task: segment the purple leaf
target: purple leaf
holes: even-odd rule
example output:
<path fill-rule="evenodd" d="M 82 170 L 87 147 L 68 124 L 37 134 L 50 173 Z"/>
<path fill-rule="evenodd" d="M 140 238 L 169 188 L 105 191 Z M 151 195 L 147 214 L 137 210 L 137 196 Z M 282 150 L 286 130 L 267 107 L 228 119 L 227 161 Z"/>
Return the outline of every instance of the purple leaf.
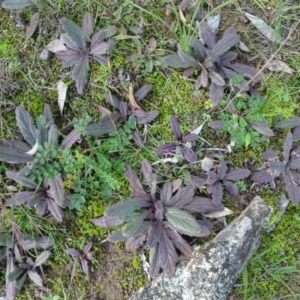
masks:
<path fill-rule="evenodd" d="M 198 39 L 195 39 L 192 45 L 192 46 L 194 50 L 194 54 L 198 61 L 203 62 L 205 58 L 206 49 L 202 42 Z"/>
<path fill-rule="evenodd" d="M 66 248 L 66 252 L 69 256 L 70 255 L 74 257 L 78 257 L 82 255 L 82 253 L 77 250 L 73 248 L 68 248 L 67 250 Z"/>
<path fill-rule="evenodd" d="M 215 206 L 219 207 L 221 204 L 221 203 L 223 196 L 223 187 L 222 185 L 219 181 L 215 183 L 213 187 L 212 197 L 212 201 Z"/>
<path fill-rule="evenodd" d="M 212 30 L 211 29 L 209 25 L 205 22 L 203 22 L 200 27 L 201 35 L 202 39 L 203 37 L 204 42 L 208 47 L 208 48 L 212 50 L 216 43 L 216 36 Z"/>
<path fill-rule="evenodd" d="M 86 55 L 82 56 L 81 56 L 79 60 L 76 63 L 72 71 L 71 78 L 74 80 L 82 80 L 84 84 L 87 80 L 89 68 L 89 57 Z"/>
<path fill-rule="evenodd" d="M 197 61 L 193 56 L 186 52 L 181 49 L 178 49 L 177 54 L 178 52 L 178 55 L 182 61 L 187 65 L 185 66 L 192 67 L 197 67 L 195 68 L 199 67 L 199 63 Z"/>
<path fill-rule="evenodd" d="M 26 34 L 26 40 L 30 39 L 36 30 L 37 26 L 38 26 L 39 20 L 40 15 L 39 12 L 37 12 L 32 16 L 29 26 L 27 27 Z"/>
<path fill-rule="evenodd" d="M 0 139 L 0 148 L 4 147 L 16 150 L 20 152 L 21 153 L 27 152 L 32 149 L 31 148 L 27 143 L 20 141 L 16 140 L 6 139 L 4 140 Z"/>
<path fill-rule="evenodd" d="M 27 201 L 27 206 L 29 207 L 34 206 L 40 203 L 45 201 L 46 193 L 43 189 L 42 191 L 36 191 L 34 195 Z"/>
<path fill-rule="evenodd" d="M 196 156 L 193 150 L 187 147 L 182 147 L 181 149 L 183 157 L 190 163 L 192 163 L 196 161 Z"/>
<path fill-rule="evenodd" d="M 155 177 L 152 171 L 152 167 L 148 160 L 144 159 L 143 158 L 141 165 L 141 170 L 143 174 L 143 177 L 147 185 L 152 189 L 153 184 L 157 185 L 156 184 Z M 154 180 L 155 182 L 152 181 Z"/>
<path fill-rule="evenodd" d="M 111 217 L 103 216 L 101 217 L 92 219 L 91 221 L 93 224 L 97 226 L 106 228 L 116 226 L 122 224 L 123 222 L 125 222 L 117 217 Z"/>
<path fill-rule="evenodd" d="M 226 78 L 231 79 L 235 77 L 235 76 L 239 74 L 234 71 L 225 67 L 221 67 L 220 69 L 222 70 L 225 75 Z"/>
<path fill-rule="evenodd" d="M 123 236 L 127 238 L 131 237 L 135 238 L 133 237 L 139 236 L 144 233 L 151 227 L 151 223 L 148 221 L 142 221 L 143 217 L 143 213 L 141 217 L 142 218 L 139 218 L 132 220 L 126 224 L 122 227 L 122 232 Z"/>
<path fill-rule="evenodd" d="M 39 287 L 43 287 L 43 284 L 42 279 L 38 273 L 34 271 L 28 271 L 28 275 L 29 277 L 34 283 L 36 285 Z"/>
<path fill-rule="evenodd" d="M 18 206 L 19 206 L 25 203 L 31 199 L 35 196 L 35 192 L 33 191 L 22 191 L 24 192 L 19 192 L 14 195 L 10 198 L 6 200 L 5 206 L 13 207 Z"/>
<path fill-rule="evenodd" d="M 137 197 L 141 197 L 144 199 L 149 199 L 149 195 L 145 192 L 139 179 L 137 175 L 133 169 L 132 169 L 127 163 L 125 167 L 126 169 L 125 174 L 129 182 L 131 189 L 131 195 Z"/>
<path fill-rule="evenodd" d="M 263 169 L 259 171 L 255 174 L 255 175 L 251 177 L 251 180 L 257 183 L 267 183 L 273 180 L 274 178 L 274 176 L 273 176 L 269 173 L 267 169 Z"/>
<path fill-rule="evenodd" d="M 194 189 L 193 185 L 190 184 L 185 187 L 179 188 L 177 192 L 169 201 L 165 201 L 165 206 L 170 206 L 179 208 L 183 208 L 186 205 L 193 201 L 193 197 L 195 192 Z"/>
<path fill-rule="evenodd" d="M 176 138 L 176 139 L 180 141 L 181 139 L 181 133 L 179 125 L 177 119 L 175 117 L 171 116 L 170 119 L 170 124 L 173 132 Z"/>
<path fill-rule="evenodd" d="M 178 233 L 167 228 L 166 231 L 166 232 L 168 236 L 171 240 L 176 248 L 182 253 L 186 256 L 191 256 L 192 252 L 192 248 L 191 247 Z"/>
<path fill-rule="evenodd" d="M 157 110 L 153 110 L 145 112 L 145 111 L 136 109 L 132 113 L 132 115 L 136 117 L 138 125 L 139 124 L 147 124 L 151 122 L 157 118 L 159 112 Z M 143 116 L 139 113 L 142 112 L 143 112 Z"/>
<path fill-rule="evenodd" d="M 261 80 L 261 75 L 258 74 L 255 68 L 248 66 L 248 65 L 236 63 L 237 64 L 227 64 L 226 67 L 230 68 L 237 72 L 238 73 L 243 75 L 251 79 L 255 77 L 255 78 L 253 81 L 253 83 L 255 83 L 260 80 Z"/>
<path fill-rule="evenodd" d="M 294 138 L 298 138 L 299 140 L 300 136 L 300 125 L 298 125 L 295 129 L 293 133 Z"/>
<path fill-rule="evenodd" d="M 101 119 L 98 123 L 99 124 L 90 124 L 86 126 L 86 133 L 94 136 L 100 136 L 116 131 L 116 126 L 115 122 L 116 122 L 119 117 L 120 119 L 120 114 L 118 113 L 112 113 L 114 114 L 107 115 Z"/>
<path fill-rule="evenodd" d="M 162 145 L 157 148 L 156 153 L 158 156 L 162 156 L 163 155 L 169 153 L 173 151 L 175 151 L 177 144 L 175 143 L 169 143 Z"/>
<path fill-rule="evenodd" d="M 127 237 L 124 237 L 122 233 L 122 229 L 121 229 L 114 231 L 108 235 L 106 240 L 113 243 L 114 242 L 123 241 L 127 239 Z"/>
<path fill-rule="evenodd" d="M 86 253 L 90 252 L 91 248 L 92 248 L 93 244 L 94 243 L 90 242 L 86 244 L 83 250 L 84 254 L 88 254 Z"/>
<path fill-rule="evenodd" d="M 165 229 L 162 233 L 162 237 L 160 242 L 159 245 L 158 255 L 159 259 L 159 263 L 162 268 L 163 268 L 164 272 L 165 273 L 169 276 L 173 276 L 175 273 L 176 268 L 176 264 L 178 260 L 178 256 L 176 252 L 175 248 L 173 244 L 166 234 Z"/>
<path fill-rule="evenodd" d="M 213 105 L 216 106 L 218 105 L 223 96 L 224 88 L 223 86 L 216 85 L 215 83 L 211 83 L 210 88 L 210 98 Z"/>
<path fill-rule="evenodd" d="M 275 160 L 273 159 L 278 158 L 278 154 L 277 151 L 274 150 L 270 148 L 266 148 L 268 149 L 262 154 L 263 159 L 266 161 L 271 160 Z"/>
<path fill-rule="evenodd" d="M 27 142 L 33 147 L 36 143 L 37 139 L 37 129 L 30 114 L 21 105 L 16 108 L 16 120 L 21 133 L 26 141 Z"/>
<path fill-rule="evenodd" d="M 64 191 L 64 184 L 60 173 L 53 178 L 54 179 L 48 180 L 47 181 L 47 186 L 51 186 L 50 187 L 47 191 L 48 198 L 49 197 L 51 197 L 60 207 L 64 207 L 65 198 Z"/>
<path fill-rule="evenodd" d="M 202 178 L 194 176 L 191 176 L 191 184 L 196 188 L 204 187 L 205 183 L 206 185 L 206 181 L 207 179 L 206 178 Z"/>
<path fill-rule="evenodd" d="M 227 165 L 225 161 L 223 160 L 221 161 L 220 162 L 218 168 L 217 175 L 218 173 L 218 179 L 220 180 L 224 179 L 225 176 L 227 171 Z"/>
<path fill-rule="evenodd" d="M 258 121 L 248 120 L 248 122 L 256 131 L 265 136 L 272 137 L 270 136 L 274 136 L 274 133 L 272 129 L 268 127 L 267 122 L 266 120 L 260 121 Z"/>
<path fill-rule="evenodd" d="M 239 181 L 239 180 L 247 178 L 250 174 L 251 173 L 250 170 L 246 169 L 237 169 L 228 173 L 224 178 L 226 180 L 235 181 Z"/>
<path fill-rule="evenodd" d="M 125 243 L 126 250 L 128 251 L 137 249 L 141 246 L 142 246 L 145 240 L 147 235 L 146 234 L 142 234 L 133 238 L 128 238 Z"/>
<path fill-rule="evenodd" d="M 115 27 L 111 26 L 110 27 L 104 30 L 102 29 L 97 32 L 92 36 L 91 43 L 90 47 L 94 47 L 95 44 L 105 40 L 105 39 L 110 37 L 114 35 L 117 31 L 117 29 Z"/>
<path fill-rule="evenodd" d="M 209 72 L 208 75 L 213 85 L 214 84 L 218 86 L 225 86 L 226 83 L 222 76 L 216 72 Z"/>
<path fill-rule="evenodd" d="M 72 21 L 68 19 L 63 17 L 60 22 L 61 22 L 62 27 L 70 38 L 71 38 L 82 51 L 86 51 L 86 41 L 88 38 L 79 26 L 78 26 Z"/>
<path fill-rule="evenodd" d="M 214 52 L 216 51 L 211 50 L 207 50 L 206 52 L 207 56 L 211 59 L 211 61 L 218 64 L 220 63 L 220 59 L 218 53 Z"/>
<path fill-rule="evenodd" d="M 182 75 L 184 78 L 189 78 L 192 74 L 193 76 L 193 74 L 195 70 L 195 68 L 193 67 L 191 68 L 190 68 L 184 71 Z"/>
<path fill-rule="evenodd" d="M 90 51 L 90 55 L 97 57 L 108 54 L 110 48 L 110 44 L 106 42 L 101 42 L 103 43 L 97 43 L 92 47 Z"/>
<path fill-rule="evenodd" d="M 62 51 L 58 51 L 55 53 L 55 57 L 63 62 L 62 68 L 64 69 L 65 68 L 70 67 L 76 64 L 78 61 L 80 57 L 80 52 L 73 50 L 67 49 L 69 50 Z"/>
<path fill-rule="evenodd" d="M 40 266 L 46 262 L 49 257 L 50 257 L 51 253 L 50 251 L 45 251 L 43 252 L 39 255 L 37 257 L 34 263 L 34 267 Z"/>
<path fill-rule="evenodd" d="M 205 87 L 209 86 L 208 85 L 208 72 L 204 69 L 202 69 L 200 76 L 201 85 L 200 84 L 199 89 L 201 86 Z"/>
<path fill-rule="evenodd" d="M 162 58 L 162 61 L 165 65 L 176 68 L 186 68 L 190 67 L 190 63 L 188 63 L 184 61 L 182 61 L 178 54 L 171 54 L 173 55 L 168 55 Z"/>
<path fill-rule="evenodd" d="M 208 126 L 214 129 L 222 129 L 227 122 L 228 121 L 223 121 L 219 120 L 221 121 L 212 121 L 207 124 Z"/>
<path fill-rule="evenodd" d="M 113 107 L 118 108 L 119 108 L 120 102 L 120 100 L 115 96 L 109 93 L 110 94 L 106 93 L 104 95 L 106 102 L 112 105 Z"/>
<path fill-rule="evenodd" d="M 82 24 L 82 30 L 87 37 L 90 37 L 92 33 L 93 27 L 93 21 L 90 13 L 88 12 L 86 12 L 83 19 Z"/>
<path fill-rule="evenodd" d="M 3 9 L 4 8 L 13 10 L 14 9 L 22 9 L 27 7 L 35 5 L 33 4 L 35 3 L 31 0 L 4 0 L 2 4 Z"/>
<path fill-rule="evenodd" d="M 295 117 L 293 118 L 289 118 L 279 122 L 274 125 L 275 128 L 286 129 L 290 129 L 300 125 L 300 117 Z"/>
<path fill-rule="evenodd" d="M 63 220 L 64 215 L 62 209 L 57 205 L 55 201 L 50 198 L 47 198 L 47 202 L 48 208 L 50 212 L 55 219 L 60 222 L 64 221 Z"/>
<path fill-rule="evenodd" d="M 286 136 L 285 142 L 284 145 L 284 149 L 283 153 L 284 161 L 287 162 L 289 161 L 290 152 L 292 147 L 293 141 L 293 136 L 291 132 L 289 132 Z"/>
<path fill-rule="evenodd" d="M 166 207 L 165 210 L 165 215 L 167 219 L 177 231 L 183 234 L 190 236 L 197 236 L 201 237 L 201 228 L 200 226 L 194 217 L 189 213 L 176 207 Z"/>
<path fill-rule="evenodd" d="M 145 98 L 149 93 L 152 89 L 152 84 L 148 84 L 148 85 L 143 86 L 135 92 L 134 97 L 136 101 L 137 102 L 138 102 Z"/>
<path fill-rule="evenodd" d="M 192 213 L 205 213 L 217 211 L 221 211 L 223 210 L 223 206 L 221 203 L 219 206 L 215 206 L 210 198 L 195 196 L 192 202 L 185 206 L 184 205 L 184 209 Z"/>
<path fill-rule="evenodd" d="M 140 148 L 144 147 L 143 146 L 143 142 L 140 136 L 137 131 L 133 131 L 132 134 L 132 138 L 136 145 Z"/>
<path fill-rule="evenodd" d="M 81 135 L 80 131 L 76 128 L 74 128 L 64 139 L 61 144 L 61 149 L 67 149 L 71 148 L 76 141 L 78 141 Z"/>
<path fill-rule="evenodd" d="M 209 185 L 213 185 L 217 180 L 218 182 L 218 176 L 216 172 L 214 171 L 207 171 L 206 174 L 207 174 L 207 178 L 206 183 Z"/>
<path fill-rule="evenodd" d="M 89 275 L 89 271 L 88 262 L 86 259 L 82 259 L 81 262 L 82 269 L 85 274 L 88 275 Z"/>
<path fill-rule="evenodd" d="M 299 202 L 300 198 L 300 188 L 299 184 L 300 180 L 300 174 L 296 172 L 292 171 L 286 171 L 284 177 L 285 184 L 288 195 L 293 204 L 297 204 Z"/>
<path fill-rule="evenodd" d="M 231 62 L 231 61 L 236 59 L 237 57 L 237 52 L 230 51 L 225 53 L 221 55 L 220 56 L 220 63 L 221 65 L 224 64 Z M 221 68 L 222 70 L 224 69 L 222 68 Z"/>
<path fill-rule="evenodd" d="M 150 253 L 149 260 L 150 266 L 149 270 L 149 274 L 151 278 L 156 278 L 159 274 L 159 270 L 160 268 L 158 256 L 159 246 L 157 245 L 155 245 L 155 248 L 150 248 Z"/>
<path fill-rule="evenodd" d="M 270 163 L 269 161 L 270 173 L 274 176 L 278 177 L 280 173 L 284 172 L 286 165 L 286 163 L 285 162 L 275 161 L 271 161 Z M 272 170 L 272 174 L 271 172 Z"/>
<path fill-rule="evenodd" d="M 35 239 L 26 239 L 22 240 L 22 246 L 25 250 L 36 249 L 46 249 L 52 247 L 54 244 L 54 239 L 48 236 L 42 236 Z"/>
<path fill-rule="evenodd" d="M 229 181 L 224 180 L 224 182 L 222 183 L 224 183 L 227 190 L 231 195 L 236 196 L 238 195 L 239 191 L 236 185 L 233 183 Z"/>
<path fill-rule="evenodd" d="M 104 216 L 107 217 L 115 217 L 121 219 L 119 220 L 124 220 L 129 217 L 132 213 L 142 208 L 146 208 L 150 206 L 151 204 L 147 201 L 137 198 L 130 198 L 126 200 L 121 202 L 120 202 L 108 207 L 105 212 Z"/>
<path fill-rule="evenodd" d="M 170 200 L 172 196 L 172 183 L 169 181 L 167 181 L 163 186 L 160 192 L 160 199 L 163 204 L 170 203 Z"/>
<path fill-rule="evenodd" d="M 291 161 L 288 166 L 290 166 L 288 167 L 294 170 L 300 170 L 300 158 L 298 158 L 296 159 Z"/>
<path fill-rule="evenodd" d="M 44 199 L 43 200 L 38 202 L 35 206 L 37 215 L 42 216 L 44 216 L 46 214 L 48 203 L 47 205 L 47 201 L 48 200 Z"/>
<path fill-rule="evenodd" d="M 228 34 L 224 34 L 224 35 L 221 40 L 220 40 L 216 43 L 212 49 L 215 52 L 219 55 L 221 55 L 228 51 L 231 48 L 237 44 L 240 40 L 239 36 L 235 33 L 226 33 Z"/>
<path fill-rule="evenodd" d="M 34 189 L 37 188 L 37 184 L 33 181 L 24 176 L 18 174 L 18 172 L 14 171 L 6 171 L 6 173 L 5 173 L 8 178 L 12 179 L 19 184 L 25 187 L 32 188 Z"/>
<path fill-rule="evenodd" d="M 189 142 L 193 142 L 197 140 L 198 139 L 198 135 L 193 133 L 186 135 L 182 137 L 182 142 L 184 143 Z"/>

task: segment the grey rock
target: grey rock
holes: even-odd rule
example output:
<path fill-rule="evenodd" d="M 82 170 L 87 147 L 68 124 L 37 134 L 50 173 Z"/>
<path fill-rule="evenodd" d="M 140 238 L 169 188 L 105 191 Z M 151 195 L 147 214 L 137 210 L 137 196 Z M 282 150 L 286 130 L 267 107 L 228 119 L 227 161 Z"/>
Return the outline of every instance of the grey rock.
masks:
<path fill-rule="evenodd" d="M 40 59 L 47 61 L 50 57 L 50 51 L 46 49 L 43 49 L 39 56 L 40 56 Z"/>
<path fill-rule="evenodd" d="M 177 267 L 174 277 L 168 277 L 162 274 L 155 280 L 132 296 L 129 300 L 225 300 L 232 291 L 236 281 L 253 252 L 257 247 L 259 243 L 261 230 L 268 220 L 271 213 L 271 209 L 261 198 L 256 196 L 242 214 L 227 227 L 223 230 L 210 242 L 203 246 L 196 246 L 190 258 L 181 260 Z"/>

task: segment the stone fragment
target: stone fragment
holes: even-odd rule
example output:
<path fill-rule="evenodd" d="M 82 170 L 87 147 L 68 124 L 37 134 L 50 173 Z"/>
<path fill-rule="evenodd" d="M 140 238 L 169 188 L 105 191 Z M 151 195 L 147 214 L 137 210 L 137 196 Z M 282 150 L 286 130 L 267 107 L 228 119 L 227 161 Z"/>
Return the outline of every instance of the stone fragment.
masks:
<path fill-rule="evenodd" d="M 40 56 L 40 59 L 47 61 L 49 59 L 50 55 L 50 51 L 46 49 L 43 49 L 39 56 Z"/>
<path fill-rule="evenodd" d="M 227 227 L 223 230 L 210 242 L 203 246 L 196 246 L 191 257 L 187 259 L 182 259 L 179 263 L 174 277 L 168 277 L 162 274 L 147 286 L 142 288 L 129 299 L 132 300 L 226 300 L 228 296 L 232 291 L 237 279 L 241 273 L 245 265 L 252 254 L 259 244 L 261 230 L 270 217 L 271 209 L 261 198 L 256 196 L 242 214 Z"/>

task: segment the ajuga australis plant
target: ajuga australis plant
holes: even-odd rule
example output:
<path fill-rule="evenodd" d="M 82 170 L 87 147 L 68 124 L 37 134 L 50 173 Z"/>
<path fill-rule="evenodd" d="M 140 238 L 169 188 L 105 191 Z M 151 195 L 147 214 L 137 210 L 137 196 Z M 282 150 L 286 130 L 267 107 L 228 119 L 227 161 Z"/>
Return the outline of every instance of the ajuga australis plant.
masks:
<path fill-rule="evenodd" d="M 105 99 L 107 103 L 108 103 L 119 110 L 122 119 L 125 124 L 128 121 L 130 117 L 135 117 L 136 123 L 142 125 L 150 123 L 155 120 L 158 115 L 158 111 L 156 110 L 144 111 L 139 105 L 141 101 L 148 95 L 152 88 L 152 84 L 149 84 L 144 86 L 137 90 L 133 96 L 134 100 L 129 103 L 121 100 L 117 97 L 111 94 L 104 94 Z M 132 137 L 136 144 L 140 147 L 142 146 L 142 142 L 141 138 L 135 129 L 132 133 Z"/>
<path fill-rule="evenodd" d="M 105 41 L 105 39 L 109 38 L 117 32 L 116 28 L 110 27 L 107 29 L 102 29 L 98 31 L 93 35 L 92 34 L 94 26 L 91 15 L 88 11 L 84 16 L 82 23 L 82 29 L 72 21 L 66 18 L 61 18 L 61 24 L 65 33 L 60 36 L 67 49 L 68 50 L 57 51 L 55 55 L 57 58 L 63 62 L 62 68 L 74 66 L 72 71 L 71 78 L 75 80 L 77 91 L 81 95 L 83 92 L 84 86 L 87 84 L 89 67 L 89 61 L 95 61 L 107 66 L 108 64 L 108 53 L 115 46 L 115 42 L 112 40 Z"/>
<path fill-rule="evenodd" d="M 219 164 L 216 170 L 211 170 L 207 171 L 207 178 L 206 182 L 207 188 L 207 192 L 212 195 L 212 201 L 215 206 L 220 206 L 223 196 L 223 184 L 229 193 L 234 196 L 238 195 L 238 187 L 233 183 L 246 178 L 250 175 L 250 170 L 246 169 L 238 169 L 231 171 L 227 173 L 228 167 L 227 169 L 227 164 L 223 159 Z"/>
<path fill-rule="evenodd" d="M 157 155 L 162 156 L 164 155 L 175 151 L 183 156 L 189 163 L 195 162 L 196 158 L 196 156 L 194 152 L 190 147 L 190 143 L 195 141 L 198 139 L 198 135 L 194 133 L 191 133 L 184 136 L 182 136 L 178 122 L 176 118 L 172 116 L 170 118 L 170 123 L 172 130 L 173 134 L 174 134 L 177 141 L 164 144 L 158 147 L 156 151 Z"/>
<path fill-rule="evenodd" d="M 80 133 L 78 129 L 74 129 L 67 135 L 59 146 L 58 141 L 59 135 L 49 104 L 44 104 L 44 114 L 38 117 L 35 123 L 29 112 L 24 109 L 21 105 L 16 108 L 16 118 L 17 124 L 23 137 L 26 142 L 12 139 L 0 139 L 0 161 L 11 163 L 28 163 L 28 166 L 22 172 L 27 175 L 36 171 L 36 175 L 41 181 L 45 178 L 51 179 L 62 171 L 58 161 L 56 160 L 59 153 L 68 149 L 80 138 Z"/>
<path fill-rule="evenodd" d="M 200 72 L 195 82 L 195 89 L 197 90 L 201 87 L 209 87 L 210 91 L 210 99 L 215 107 L 223 97 L 225 85 L 229 82 L 235 92 L 241 91 L 246 92 L 250 88 L 245 81 L 243 76 L 252 78 L 254 83 L 260 79 L 255 69 L 247 65 L 237 63 L 233 64 L 232 62 L 237 58 L 237 53 L 229 50 L 238 43 L 240 39 L 235 29 L 231 27 L 226 30 L 222 38 L 217 42 L 217 37 L 205 21 L 203 22 L 200 28 L 202 36 L 203 42 L 199 39 L 194 40 L 191 47 L 190 52 L 183 51 L 179 44 L 177 54 L 165 56 L 162 60 L 167 66 L 186 69 L 183 74 L 184 77 L 189 77 L 196 71 Z M 238 74 L 242 75 L 241 80 L 235 80 L 239 77 Z"/>
<path fill-rule="evenodd" d="M 145 243 L 150 250 L 150 275 L 153 279 L 158 276 L 160 268 L 168 275 L 174 275 L 178 257 L 176 248 L 185 255 L 188 256 L 193 252 L 191 248 L 181 235 L 195 236 L 200 237 L 210 235 L 210 229 L 206 222 L 196 219 L 195 214 L 219 210 L 217 209 L 209 198 L 195 196 L 194 186 L 190 185 L 183 186 L 181 180 L 167 181 L 160 188 L 158 184 L 158 176 L 153 173 L 151 165 L 147 160 L 143 160 L 141 170 L 149 191 L 144 189 L 136 173 L 127 164 L 126 171 L 126 175 L 129 181 L 131 188 L 131 197 L 107 208 L 102 217 L 91 220 L 95 225 L 103 227 L 110 227 L 124 224 L 121 228 L 113 232 L 107 237 L 107 241 L 114 242 L 127 240 L 125 244 L 127 250 L 137 249 Z"/>
<path fill-rule="evenodd" d="M 52 179 L 45 179 L 42 187 L 40 187 L 33 181 L 24 176 L 21 175 L 14 171 L 7 171 L 6 176 L 19 184 L 24 187 L 35 189 L 32 191 L 22 191 L 15 194 L 10 198 L 6 200 L 5 206 L 15 207 L 26 203 L 28 207 L 34 206 L 38 215 L 43 216 L 49 211 L 55 219 L 61 222 L 64 215 L 62 210 L 67 204 L 67 199 L 64 193 L 64 186 L 60 173 Z"/>
<path fill-rule="evenodd" d="M 88 262 L 92 260 L 93 258 L 93 251 L 91 251 L 93 244 L 94 243 L 90 242 L 86 244 L 82 252 L 73 248 L 68 248 L 66 251 L 66 253 L 74 257 L 76 257 L 80 258 L 81 265 L 84 273 L 88 276 L 89 272 Z"/>
<path fill-rule="evenodd" d="M 290 200 L 295 204 L 299 202 L 300 198 L 300 173 L 296 172 L 300 170 L 300 146 L 291 152 L 294 137 L 292 133 L 289 132 L 286 137 L 283 149 L 283 160 L 281 162 L 277 152 L 269 147 L 263 154 L 263 158 L 265 162 L 262 168 L 253 176 L 252 176 L 251 180 L 257 183 L 267 183 L 272 181 L 282 173 L 283 173 L 284 177 L 285 187 Z"/>
<path fill-rule="evenodd" d="M 35 271 L 35 267 L 42 264 L 46 261 L 50 254 L 48 251 L 45 251 L 36 258 L 35 263 L 31 259 L 23 265 L 22 255 L 21 254 L 33 249 L 47 249 L 53 246 L 54 242 L 52 238 L 45 236 L 32 239 L 32 237 L 28 235 L 24 234 L 21 236 L 16 236 L 18 235 L 0 233 L 0 262 L 6 258 L 7 263 L 6 270 L 6 298 L 10 300 L 14 299 L 20 291 L 23 285 L 27 275 L 37 284 L 41 287 L 43 285 L 40 277 Z M 19 265 L 17 268 L 15 265 L 17 262 Z"/>
<path fill-rule="evenodd" d="M 153 67 L 156 66 L 161 66 L 162 64 L 160 60 L 156 58 L 165 54 L 165 51 L 161 49 L 156 49 L 157 45 L 157 42 L 155 38 L 151 38 L 148 44 L 143 47 L 142 43 L 137 39 L 133 39 L 133 41 L 137 46 L 137 53 L 131 55 L 126 57 L 126 61 L 133 63 L 134 67 L 134 71 L 136 74 L 143 64 L 144 64 L 144 72 L 146 73 L 150 73 L 153 71 Z"/>

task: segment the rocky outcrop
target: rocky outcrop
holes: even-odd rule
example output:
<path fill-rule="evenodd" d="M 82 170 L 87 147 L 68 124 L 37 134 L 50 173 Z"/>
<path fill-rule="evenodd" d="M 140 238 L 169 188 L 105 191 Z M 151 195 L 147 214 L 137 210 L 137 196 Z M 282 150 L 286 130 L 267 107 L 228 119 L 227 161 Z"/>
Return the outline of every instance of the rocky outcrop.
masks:
<path fill-rule="evenodd" d="M 260 197 L 255 197 L 241 215 L 227 227 L 223 230 L 210 242 L 204 246 L 196 246 L 192 255 L 189 259 L 182 260 L 177 267 L 176 273 L 174 277 L 168 277 L 162 274 L 155 280 L 132 296 L 129 300 L 225 300 L 230 292 L 248 260 L 253 252 L 259 244 L 261 229 L 268 220 L 271 214 L 271 210 Z"/>

